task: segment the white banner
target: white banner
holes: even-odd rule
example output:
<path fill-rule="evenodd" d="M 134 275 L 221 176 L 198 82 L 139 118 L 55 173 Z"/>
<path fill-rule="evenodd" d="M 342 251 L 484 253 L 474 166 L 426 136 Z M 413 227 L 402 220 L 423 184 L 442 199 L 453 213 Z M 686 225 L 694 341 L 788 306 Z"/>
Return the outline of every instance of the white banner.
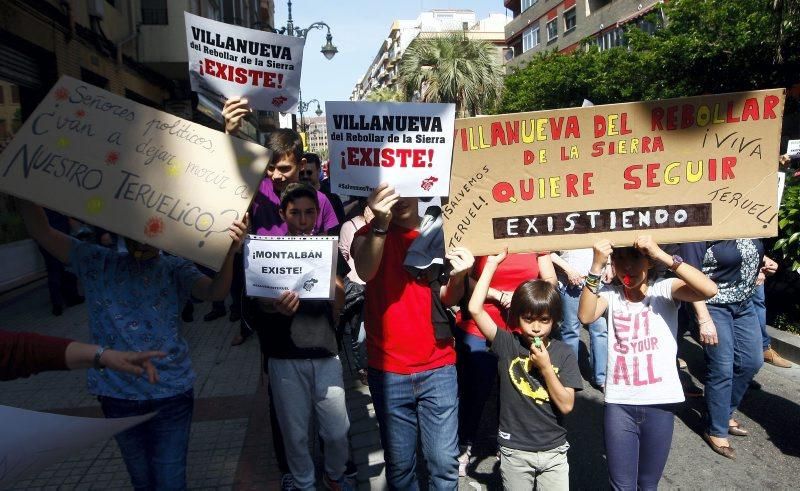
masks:
<path fill-rule="evenodd" d="M 786 154 L 795 157 L 800 156 L 800 140 L 789 140 L 787 143 L 787 149 Z"/>
<path fill-rule="evenodd" d="M 283 291 L 289 290 L 298 293 L 300 298 L 332 300 L 334 295 L 338 245 L 338 237 L 314 236 L 301 236 L 270 237 L 250 235 L 244 244 L 244 264 L 247 296 L 278 298 Z"/>
<path fill-rule="evenodd" d="M 186 32 L 191 89 L 196 92 L 204 92 L 223 100 L 237 95 L 247 98 L 250 106 L 259 110 L 291 112 L 296 108 L 299 97 L 300 81 L 305 38 L 280 35 L 219 22 L 185 12 Z"/>
<path fill-rule="evenodd" d="M 449 191 L 450 171 L 452 158 L 455 104 L 413 103 L 326 102 L 326 112 L 330 154 L 330 175 L 332 192 L 342 195 L 367 196 L 382 181 L 388 182 L 403 196 L 447 196 Z"/>
<path fill-rule="evenodd" d="M 114 435 L 152 418 L 155 412 L 140 416 L 114 419 L 76 417 L 32 411 L 5 406 L 0 406 L 0 483 L 0 489 L 9 489 L 14 482 L 70 455 L 74 455 L 98 442 L 106 441 Z"/>

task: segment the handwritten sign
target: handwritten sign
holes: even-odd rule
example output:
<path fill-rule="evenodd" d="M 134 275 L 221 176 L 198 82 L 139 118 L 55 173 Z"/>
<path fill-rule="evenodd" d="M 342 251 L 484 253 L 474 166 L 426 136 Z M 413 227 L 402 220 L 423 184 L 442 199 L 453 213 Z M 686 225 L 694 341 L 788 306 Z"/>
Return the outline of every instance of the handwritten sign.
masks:
<path fill-rule="evenodd" d="M 260 182 L 269 159 L 269 150 L 131 101 L 67 76 L 59 80 L 0 156 L 0 191 L 33 201 L 84 221 L 187 258 L 215 269 L 220 267 L 231 242 L 226 232 L 232 221 L 243 216 Z"/>
<path fill-rule="evenodd" d="M 0 483 L 0 488 L 7 489 L 16 481 L 66 457 L 72 455 L 97 443 L 105 441 L 117 434 L 152 418 L 156 413 L 132 417 L 111 419 L 75 417 L 44 413 L 5 406 L 0 406 Z"/>
<path fill-rule="evenodd" d="M 452 153 L 455 106 L 451 104 L 411 103 L 326 102 L 326 111 L 330 156 L 331 189 L 335 193 L 354 196 L 367 196 L 382 181 L 388 182 L 403 196 L 446 196 L 449 184 Z"/>
<path fill-rule="evenodd" d="M 247 295 L 268 298 L 277 298 L 285 291 L 289 290 L 298 293 L 300 298 L 333 300 L 335 285 L 335 271 L 338 247 L 338 238 L 321 236 L 317 237 L 270 237 L 250 235 L 244 246 L 244 262 Z"/>
<path fill-rule="evenodd" d="M 235 96 L 245 96 L 251 106 L 259 110 L 293 112 L 298 103 L 303 52 L 305 39 L 301 37 L 286 36 L 227 24 L 184 12 L 185 18 L 190 80 L 192 90 L 196 92 L 209 92 L 219 98 L 225 99 Z"/>
<path fill-rule="evenodd" d="M 638 235 L 651 234 L 658 242 L 669 243 L 688 241 L 773 236 L 777 234 L 776 177 L 784 99 L 783 90 L 762 91 L 461 119 L 456 122 L 454 153 L 449 202 L 442 207 L 447 247 L 465 246 L 477 255 L 496 253 L 507 245 L 510 252 L 559 250 L 591 247 L 601 236 L 619 245 L 631 245 Z"/>
<path fill-rule="evenodd" d="M 800 156 L 800 140 L 788 140 L 786 153 L 791 157 L 795 157 Z"/>

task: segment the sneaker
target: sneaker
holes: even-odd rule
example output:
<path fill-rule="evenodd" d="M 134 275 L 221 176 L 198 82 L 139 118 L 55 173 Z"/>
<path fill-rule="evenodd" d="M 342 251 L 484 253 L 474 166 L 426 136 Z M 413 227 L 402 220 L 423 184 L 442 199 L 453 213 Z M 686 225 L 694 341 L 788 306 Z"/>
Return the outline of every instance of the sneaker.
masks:
<path fill-rule="evenodd" d="M 282 475 L 281 482 L 281 491 L 292 491 L 296 489 L 295 486 L 293 476 L 291 473 L 286 473 Z"/>
<path fill-rule="evenodd" d="M 782 368 L 789 368 L 793 365 L 791 363 L 782 357 L 770 346 L 764 352 L 764 362 L 768 363 L 774 366 Z"/>
<path fill-rule="evenodd" d="M 352 479 L 344 475 L 337 480 L 332 479 L 326 472 L 323 477 L 323 483 L 325 488 L 334 491 L 354 491 L 356 488 L 354 483 Z"/>
<path fill-rule="evenodd" d="M 459 477 L 467 477 L 467 468 L 470 462 L 471 452 L 471 445 L 466 445 L 462 454 L 458 458 L 459 465 L 458 472 Z"/>

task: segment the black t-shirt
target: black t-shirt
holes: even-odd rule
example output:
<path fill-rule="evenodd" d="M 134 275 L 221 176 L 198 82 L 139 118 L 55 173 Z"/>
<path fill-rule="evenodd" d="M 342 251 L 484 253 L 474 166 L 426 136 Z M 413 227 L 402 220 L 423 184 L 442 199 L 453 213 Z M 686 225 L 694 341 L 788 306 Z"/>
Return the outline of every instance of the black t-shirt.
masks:
<path fill-rule="evenodd" d="M 332 316 L 332 302 L 325 300 L 301 300 L 297 312 L 292 316 L 286 316 L 276 312 L 272 313 L 261 311 L 257 305 L 252 305 L 253 316 L 252 325 L 258 335 L 262 353 L 268 358 L 301 359 L 324 358 L 338 355 L 338 343 L 335 328 L 336 324 Z M 341 278 L 347 275 L 350 269 L 340 252 L 337 261 L 337 276 Z"/>
<path fill-rule="evenodd" d="M 562 416 L 549 397 L 542 375 L 532 364 L 528 370 L 530 349 L 523 345 L 518 336 L 499 328 L 491 348 L 498 356 L 498 368 L 500 379 L 500 409 L 498 439 L 499 444 L 509 448 L 527 451 L 543 451 L 555 448 L 566 442 L 566 430 L 562 425 Z M 549 357 L 557 375 L 563 386 L 581 390 L 583 386 L 576 357 L 570 348 L 563 342 L 556 340 L 550 340 L 548 348 Z"/>

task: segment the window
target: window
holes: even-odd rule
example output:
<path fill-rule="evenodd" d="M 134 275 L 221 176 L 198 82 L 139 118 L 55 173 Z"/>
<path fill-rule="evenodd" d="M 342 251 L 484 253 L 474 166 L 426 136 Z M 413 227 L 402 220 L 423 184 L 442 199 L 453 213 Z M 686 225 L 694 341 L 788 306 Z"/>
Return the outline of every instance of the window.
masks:
<path fill-rule="evenodd" d="M 558 35 L 557 24 L 557 19 L 553 19 L 548 21 L 546 26 L 547 32 L 547 40 L 548 42 L 552 41 L 556 39 Z"/>
<path fill-rule="evenodd" d="M 168 25 L 168 15 L 167 0 L 141 0 L 141 16 L 142 24 L 151 25 Z"/>
<path fill-rule="evenodd" d="M 525 52 L 531 49 L 539 44 L 539 28 L 537 25 L 536 27 L 527 29 L 523 33 L 522 39 L 523 43 L 522 51 Z"/>
<path fill-rule="evenodd" d="M 600 50 L 603 51 L 615 47 L 625 45 L 624 32 L 623 28 L 619 27 L 608 31 L 599 35 L 596 40 L 596 43 Z"/>
<path fill-rule="evenodd" d="M 522 0 L 521 3 L 521 12 L 523 12 L 532 6 L 536 4 L 538 0 Z"/>
<path fill-rule="evenodd" d="M 564 25 L 564 31 L 565 33 L 575 28 L 577 20 L 576 12 L 576 8 L 572 6 L 572 8 L 568 10 L 563 13 Z"/>

